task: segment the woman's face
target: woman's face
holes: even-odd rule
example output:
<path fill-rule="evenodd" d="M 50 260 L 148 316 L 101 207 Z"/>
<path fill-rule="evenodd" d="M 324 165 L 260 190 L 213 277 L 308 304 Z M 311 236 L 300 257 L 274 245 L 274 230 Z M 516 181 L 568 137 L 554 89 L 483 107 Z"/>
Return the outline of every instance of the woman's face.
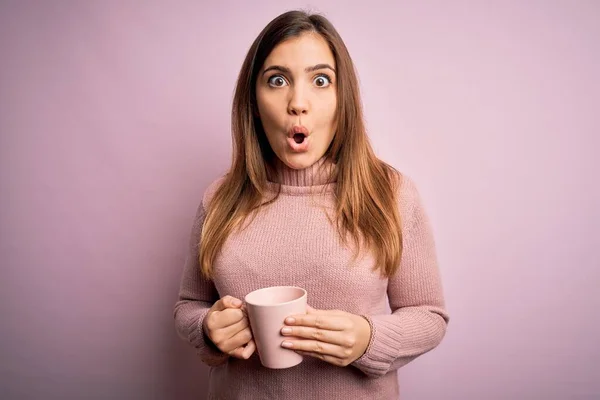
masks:
<path fill-rule="evenodd" d="M 299 169 L 310 167 L 323 156 L 333 139 L 336 127 L 336 105 L 337 101 L 335 63 L 334 57 L 327 43 L 318 33 L 306 33 L 285 41 L 276 46 L 266 59 L 257 76 L 256 95 L 259 116 L 269 143 L 277 157 L 290 168 Z"/>

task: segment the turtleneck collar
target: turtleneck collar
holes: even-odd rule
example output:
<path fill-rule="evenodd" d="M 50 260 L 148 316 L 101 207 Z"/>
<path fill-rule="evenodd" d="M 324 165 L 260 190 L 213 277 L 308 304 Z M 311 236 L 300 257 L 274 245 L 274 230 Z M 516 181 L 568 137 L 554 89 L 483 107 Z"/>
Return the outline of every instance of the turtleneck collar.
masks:
<path fill-rule="evenodd" d="M 336 178 L 333 173 L 334 171 L 334 165 L 324 157 L 311 166 L 304 169 L 294 169 L 289 167 L 276 157 L 273 167 L 268 169 L 268 181 L 282 186 L 297 187 L 305 187 L 320 186 L 330 184 L 336 182 Z"/>

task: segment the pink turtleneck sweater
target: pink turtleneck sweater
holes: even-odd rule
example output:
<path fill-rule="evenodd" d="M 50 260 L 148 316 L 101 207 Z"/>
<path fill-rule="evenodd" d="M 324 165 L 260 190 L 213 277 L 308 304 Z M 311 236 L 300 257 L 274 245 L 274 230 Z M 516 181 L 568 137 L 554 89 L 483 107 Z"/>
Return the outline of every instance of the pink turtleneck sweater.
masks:
<path fill-rule="evenodd" d="M 215 277 L 209 281 L 202 278 L 198 261 L 198 247 L 203 221 L 210 200 L 221 180 L 214 181 L 206 191 L 199 205 L 193 226 L 178 301 L 175 306 L 174 315 L 178 334 L 195 348 L 201 360 L 211 367 L 208 399 L 331 399 L 398 399 L 397 369 L 437 346 L 444 336 L 448 319 L 446 312 L 431 229 L 414 183 L 405 176 L 399 190 L 398 205 L 401 214 L 404 246 L 400 268 L 395 276 L 385 279 L 371 269 L 373 259 L 368 254 L 353 262 L 351 250 L 342 246 L 336 230 L 327 219 L 325 212 L 333 212 L 335 181 L 317 170 L 321 162 L 305 170 L 294 170 L 280 166 L 277 174 L 270 178 L 272 191 L 281 183 L 281 194 L 274 203 L 264 207 L 247 228 L 229 236 L 215 262 Z M 312 357 L 306 357 L 300 365 L 288 369 L 274 370 L 262 367 L 256 351 L 249 360 L 236 359 L 219 351 L 203 333 L 202 322 L 209 309 L 218 298 L 229 295 L 242 299 L 250 292 L 263 286 L 292 285 L 307 289 L 309 305 L 318 309 L 337 309 L 367 317 L 372 329 L 371 340 L 364 355 L 347 367 L 338 367 Z"/>

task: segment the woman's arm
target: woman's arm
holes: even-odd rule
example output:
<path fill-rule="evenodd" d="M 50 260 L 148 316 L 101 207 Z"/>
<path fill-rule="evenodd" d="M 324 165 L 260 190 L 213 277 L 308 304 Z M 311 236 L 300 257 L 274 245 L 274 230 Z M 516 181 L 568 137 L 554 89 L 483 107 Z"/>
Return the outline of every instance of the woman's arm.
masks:
<path fill-rule="evenodd" d="M 415 185 L 408 178 L 404 178 L 400 199 L 403 222 L 403 253 L 399 270 L 388 282 L 388 294 L 392 315 L 383 315 L 365 316 L 370 323 L 372 332 L 370 341 L 365 354 L 352 364 L 368 375 L 374 377 L 383 376 L 388 372 L 399 368 L 436 347 L 444 337 L 449 319 L 446 309 L 438 266 L 434 240 L 430 223 Z"/>
<path fill-rule="evenodd" d="M 199 264 L 198 247 L 205 215 L 205 209 L 202 201 L 196 214 L 190 237 L 188 250 L 180 286 L 179 297 L 174 309 L 174 314 L 176 329 L 180 337 L 190 343 L 196 350 L 202 361 L 210 366 L 217 366 L 226 362 L 229 356 L 218 349 L 203 332 L 203 321 L 211 306 L 219 299 L 219 295 L 213 283 L 202 276 Z"/>

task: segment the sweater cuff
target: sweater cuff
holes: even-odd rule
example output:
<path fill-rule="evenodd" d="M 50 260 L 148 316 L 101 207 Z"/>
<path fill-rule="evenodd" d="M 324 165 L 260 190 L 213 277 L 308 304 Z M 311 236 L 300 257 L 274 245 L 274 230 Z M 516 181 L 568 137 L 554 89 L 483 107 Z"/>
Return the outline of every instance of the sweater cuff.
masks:
<path fill-rule="evenodd" d="M 399 368 L 412 360 L 437 346 L 444 335 L 446 324 L 442 316 L 427 311 L 414 309 L 409 311 L 387 315 L 365 316 L 370 323 L 372 331 L 370 343 L 365 353 L 352 364 L 371 377 L 381 377 L 391 371 Z"/>
<path fill-rule="evenodd" d="M 385 353 L 382 353 L 380 347 L 375 344 L 379 334 L 377 325 L 372 316 L 362 315 L 369 323 L 371 330 L 371 335 L 369 343 L 363 355 L 351 364 L 365 373 L 368 377 L 377 377 L 385 375 L 389 366 L 385 361 Z"/>
<path fill-rule="evenodd" d="M 190 325 L 188 337 L 190 342 L 197 351 L 197 353 L 204 362 L 211 366 L 217 366 L 226 362 L 229 357 L 229 355 L 222 352 L 213 344 L 209 337 L 205 335 L 203 327 L 203 321 L 210 309 L 206 309 L 201 311 L 195 322 Z"/>

